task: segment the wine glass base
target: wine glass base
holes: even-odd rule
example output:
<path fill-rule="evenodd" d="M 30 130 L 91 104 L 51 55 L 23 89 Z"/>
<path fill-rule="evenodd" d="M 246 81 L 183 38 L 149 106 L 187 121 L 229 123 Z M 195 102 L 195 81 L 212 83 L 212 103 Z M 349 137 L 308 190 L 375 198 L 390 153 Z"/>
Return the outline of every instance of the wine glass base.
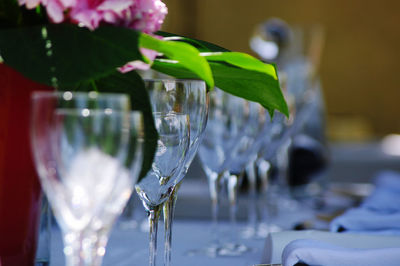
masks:
<path fill-rule="evenodd" d="M 265 239 L 269 234 L 270 233 L 278 232 L 282 231 L 282 228 L 274 224 L 272 224 L 260 223 L 256 228 L 248 226 L 242 231 L 240 235 L 242 239 Z"/>
<path fill-rule="evenodd" d="M 247 253 L 254 252 L 254 249 L 248 247 L 242 244 L 234 243 L 225 243 L 221 245 L 214 245 L 197 250 L 189 250 L 185 255 L 189 256 L 193 256 L 200 255 L 209 257 L 213 258 L 218 257 L 233 257 L 240 256 Z"/>

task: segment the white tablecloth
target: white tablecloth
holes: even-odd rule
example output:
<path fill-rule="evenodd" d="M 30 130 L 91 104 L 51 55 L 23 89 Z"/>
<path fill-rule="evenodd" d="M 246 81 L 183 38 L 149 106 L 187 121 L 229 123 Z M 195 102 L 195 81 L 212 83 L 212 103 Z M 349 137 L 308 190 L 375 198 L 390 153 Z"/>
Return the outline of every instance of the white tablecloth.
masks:
<path fill-rule="evenodd" d="M 189 256 L 185 254 L 188 250 L 204 248 L 210 240 L 210 222 L 206 221 L 185 221 L 179 220 L 174 222 L 173 233 L 173 242 L 172 265 L 177 266 L 185 266 L 189 265 L 194 266 L 224 266 L 228 265 L 237 266 L 249 266 L 259 263 L 261 259 L 262 250 L 264 246 L 264 240 L 240 240 L 245 244 L 250 247 L 253 251 L 238 257 L 222 257 L 212 258 L 200 255 Z M 104 260 L 102 265 L 123 266 L 148 265 L 148 234 L 133 229 L 125 230 L 115 227 L 112 233 Z M 53 229 L 52 239 L 50 265 L 53 266 L 65 265 L 62 247 L 61 235 L 58 229 Z M 163 265 L 163 224 L 160 222 L 158 245 L 158 252 L 157 265 Z M 226 228 L 227 224 L 225 223 L 221 225 Z"/>

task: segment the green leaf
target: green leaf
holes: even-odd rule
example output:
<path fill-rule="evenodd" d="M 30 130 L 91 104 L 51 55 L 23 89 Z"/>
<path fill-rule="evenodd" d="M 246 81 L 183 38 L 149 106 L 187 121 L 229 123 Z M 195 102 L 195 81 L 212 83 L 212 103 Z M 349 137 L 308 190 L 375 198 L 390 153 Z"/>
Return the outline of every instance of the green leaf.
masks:
<path fill-rule="evenodd" d="M 111 75 L 92 81 L 83 83 L 72 89 L 78 91 L 90 91 L 94 89 L 92 83 L 94 82 L 97 89 L 101 92 L 124 93 L 130 95 L 132 110 L 137 110 L 142 111 L 144 119 L 145 132 L 144 155 L 144 159 L 142 168 L 139 179 L 143 178 L 151 167 L 157 144 L 158 135 L 154 123 L 150 101 L 145 85 L 141 77 L 134 71 L 123 74 L 115 71 Z"/>
<path fill-rule="evenodd" d="M 138 48 L 138 32 L 121 27 L 103 26 L 94 31 L 69 24 L 52 24 L 43 26 L 28 26 L 20 28 L 0 29 L 0 51 L 5 63 L 17 70 L 27 77 L 38 82 L 54 86 L 74 85 L 92 79 L 97 79 L 105 77 L 114 72 L 116 68 L 122 66 L 130 61 L 143 59 Z"/>
<path fill-rule="evenodd" d="M 0 27 L 3 27 L 3 25 L 10 26 L 12 25 L 16 25 L 21 16 L 21 12 L 18 4 L 17 1 L 11 0 L 0 0 Z"/>
<path fill-rule="evenodd" d="M 178 61 L 184 67 L 196 74 L 199 78 L 203 79 L 210 88 L 214 88 L 214 82 L 210 67 L 206 59 L 202 57 L 197 49 L 190 45 L 185 43 L 172 41 L 163 41 L 146 34 L 140 34 L 140 47 L 146 48 L 154 50 L 164 54 L 164 56 L 170 59 Z"/>
<path fill-rule="evenodd" d="M 228 64 L 217 62 L 210 62 L 210 63 L 216 86 L 221 89 L 236 96 L 244 98 L 248 100 L 258 102 L 263 105 L 272 115 L 275 109 L 288 116 L 288 108 L 279 85 L 279 81 L 271 76 L 261 72 L 239 68 Z M 180 64 L 176 62 L 164 60 L 155 60 L 152 67 L 156 70 L 178 78 L 197 78 L 195 75 Z"/>
<path fill-rule="evenodd" d="M 236 52 L 218 52 L 216 53 L 202 53 L 202 55 L 209 61 L 221 62 L 225 62 L 230 64 L 244 69 L 256 71 L 264 73 L 271 76 L 276 80 L 278 79 L 275 66 L 271 64 L 266 64 L 250 55 L 244 53 Z"/>
<path fill-rule="evenodd" d="M 194 46 L 201 52 L 231 52 L 227 49 L 212 43 L 205 41 L 187 37 L 166 32 L 162 31 L 159 31 L 155 34 L 164 37 L 165 40 L 171 40 L 185 42 Z"/>

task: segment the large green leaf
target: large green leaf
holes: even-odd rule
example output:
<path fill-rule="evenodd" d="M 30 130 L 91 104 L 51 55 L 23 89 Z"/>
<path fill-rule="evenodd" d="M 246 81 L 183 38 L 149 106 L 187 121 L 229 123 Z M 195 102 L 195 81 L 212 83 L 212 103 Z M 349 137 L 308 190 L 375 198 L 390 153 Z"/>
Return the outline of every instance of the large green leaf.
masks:
<path fill-rule="evenodd" d="M 166 57 L 170 59 L 177 60 L 183 66 L 194 73 L 200 78 L 203 79 L 210 88 L 214 88 L 214 82 L 210 67 L 207 61 L 204 57 L 200 56 L 199 50 L 190 45 L 186 43 L 171 41 L 163 41 L 146 34 L 140 34 L 140 46 L 146 48 L 151 49 L 157 51 L 161 53 Z"/>
<path fill-rule="evenodd" d="M 23 8 L 19 5 L 18 0 L 0 0 L 0 28 L 5 28 L 21 26 L 26 25 L 33 25 L 44 24 L 49 22 L 46 15 L 46 12 L 43 12 L 44 7 L 38 6 L 34 9 L 28 10 L 30 9 Z"/>
<path fill-rule="evenodd" d="M 143 59 L 138 49 L 138 32 L 121 27 L 103 26 L 94 31 L 69 24 L 51 24 L 40 26 L 28 26 L 20 28 L 0 29 L 0 52 L 6 64 L 14 68 L 30 79 L 50 85 L 72 85 L 92 79 L 104 77 L 114 72 L 116 68 L 121 66 L 130 61 Z"/>
<path fill-rule="evenodd" d="M 164 40 L 172 40 L 176 41 L 185 42 L 194 46 L 201 52 L 231 52 L 227 49 L 212 43 L 205 41 L 174 34 L 162 31 L 159 31 L 155 34 L 164 37 Z"/>
<path fill-rule="evenodd" d="M 208 61 L 225 62 L 230 64 L 244 69 L 256 71 L 264 73 L 270 76 L 276 80 L 278 79 L 275 66 L 271 64 L 266 64 L 250 55 L 244 53 L 236 52 L 217 52 L 213 53 L 201 53 Z"/>
<path fill-rule="evenodd" d="M 79 91 L 92 91 L 94 85 L 98 91 L 103 92 L 123 93 L 130 95 L 132 110 L 137 110 L 142 111 L 144 119 L 145 132 L 144 155 L 144 159 L 142 168 L 139 179 L 145 176 L 151 166 L 156 148 L 158 136 L 153 119 L 150 101 L 145 85 L 141 77 L 134 71 L 123 74 L 115 70 L 114 73 L 102 78 L 88 82 L 81 83 L 80 85 L 73 88 L 67 88 Z"/>
<path fill-rule="evenodd" d="M 270 75 L 261 72 L 239 68 L 225 63 L 215 62 L 210 62 L 210 63 L 216 86 L 221 89 L 234 95 L 253 101 L 258 102 L 262 105 L 272 114 L 275 109 L 283 113 L 288 116 L 288 108 L 285 101 L 279 86 L 279 81 Z M 160 59 L 162 60 L 155 60 L 152 67 L 156 70 L 179 78 L 199 78 L 183 66 L 177 62 L 169 61 Z"/>

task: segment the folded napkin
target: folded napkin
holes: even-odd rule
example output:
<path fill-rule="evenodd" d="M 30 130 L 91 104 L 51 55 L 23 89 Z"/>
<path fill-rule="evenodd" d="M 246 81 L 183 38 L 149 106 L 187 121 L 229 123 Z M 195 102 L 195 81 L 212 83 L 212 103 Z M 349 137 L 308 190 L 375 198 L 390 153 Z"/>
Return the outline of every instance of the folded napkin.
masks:
<path fill-rule="evenodd" d="M 400 265 L 400 247 L 396 248 L 357 249 L 355 248 L 346 248 L 319 241 L 307 239 L 301 239 L 290 242 L 285 248 L 282 255 L 282 262 L 283 266 L 292 266 L 298 263 L 303 263 L 309 265 L 338 266 L 336 265 L 347 266 L 361 265 L 366 266 L 381 266 L 379 265 L 391 266 Z"/>
<path fill-rule="evenodd" d="M 386 171 L 381 171 L 376 177 L 374 182 L 377 188 L 385 188 L 399 192 L 400 192 L 400 173 L 395 171 L 385 170 Z"/>
<path fill-rule="evenodd" d="M 400 248 L 400 236 L 390 236 L 363 234 L 346 234 L 312 230 L 306 230 L 302 231 L 287 231 L 272 233 L 269 234 L 266 240 L 262 256 L 262 263 L 278 264 L 281 263 L 282 256 L 282 252 L 287 245 L 291 242 L 298 239 L 310 239 L 327 243 L 329 244 L 346 248 L 376 249 L 377 248 Z M 400 259 L 399 264 L 400 266 Z"/>
<path fill-rule="evenodd" d="M 375 182 L 375 191 L 368 197 L 364 201 L 359 207 L 350 209 L 343 214 L 332 221 L 330 225 L 331 232 L 361 232 L 377 234 L 400 234 L 400 173 L 389 171 L 384 171 L 377 175 Z"/>
<path fill-rule="evenodd" d="M 391 234 L 400 235 L 400 212 L 396 213 L 382 213 L 361 208 L 355 208 L 349 210 L 344 214 L 338 217 L 331 222 L 330 226 L 330 230 L 333 232 L 365 233 L 384 234 Z"/>

